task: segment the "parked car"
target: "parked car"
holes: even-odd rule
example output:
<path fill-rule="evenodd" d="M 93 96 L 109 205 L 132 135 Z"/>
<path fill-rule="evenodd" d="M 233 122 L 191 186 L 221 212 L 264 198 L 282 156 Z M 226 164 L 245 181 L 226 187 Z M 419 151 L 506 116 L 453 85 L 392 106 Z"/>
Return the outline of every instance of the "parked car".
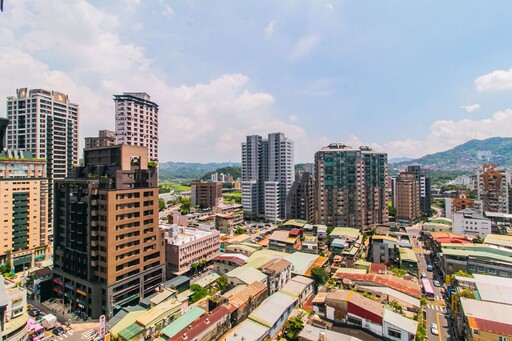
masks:
<path fill-rule="evenodd" d="M 427 267 L 427 271 L 432 272 L 433 270 L 433 266 L 430 264 L 428 264 Z"/>
<path fill-rule="evenodd" d="M 437 280 L 433 280 L 433 282 L 434 286 L 439 287 L 441 287 L 441 283 Z"/>
<path fill-rule="evenodd" d="M 435 335 L 439 335 L 438 325 L 436 323 L 432 323 L 432 324 L 430 328 L 432 334 Z"/>
<path fill-rule="evenodd" d="M 61 327 L 57 327 L 52 330 L 53 335 L 60 336 L 65 333 L 65 330 Z"/>
<path fill-rule="evenodd" d="M 37 317 L 41 314 L 40 310 L 36 308 L 33 308 L 29 310 L 28 313 L 31 317 Z"/>

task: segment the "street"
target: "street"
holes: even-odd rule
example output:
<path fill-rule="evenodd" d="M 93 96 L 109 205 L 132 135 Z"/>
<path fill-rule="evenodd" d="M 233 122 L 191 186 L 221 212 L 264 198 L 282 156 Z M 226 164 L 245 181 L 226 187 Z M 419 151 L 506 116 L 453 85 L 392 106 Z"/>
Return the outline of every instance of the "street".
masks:
<path fill-rule="evenodd" d="M 406 229 L 411 238 L 413 246 L 413 249 L 417 255 L 419 272 L 426 274 L 426 275 L 433 287 L 435 295 L 434 300 L 429 302 L 429 303 L 426 307 L 426 320 L 427 336 L 428 340 L 441 340 L 439 341 L 455 340 L 450 334 L 448 316 L 445 302 L 440 287 L 433 286 L 434 275 L 439 276 L 433 263 L 434 271 L 431 272 L 427 271 L 428 257 L 428 251 L 424 251 L 422 242 L 417 239 L 420 237 L 421 228 L 421 224 L 416 224 Z M 439 332 L 439 335 L 433 335 L 431 332 L 431 327 L 433 323 L 437 324 Z M 444 279 L 436 277 L 444 287 Z"/>

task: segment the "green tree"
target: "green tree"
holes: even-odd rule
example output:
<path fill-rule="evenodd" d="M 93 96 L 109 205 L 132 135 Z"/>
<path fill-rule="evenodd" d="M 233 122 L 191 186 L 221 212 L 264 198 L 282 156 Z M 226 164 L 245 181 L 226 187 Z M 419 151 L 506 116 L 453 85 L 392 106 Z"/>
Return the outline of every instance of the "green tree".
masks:
<path fill-rule="evenodd" d="M 401 314 L 403 314 L 403 307 L 395 300 L 394 300 L 389 303 L 389 304 L 393 309 L 394 312 Z"/>
<path fill-rule="evenodd" d="M 181 204 L 180 208 L 180 212 L 182 215 L 189 214 L 190 212 L 191 203 L 191 199 L 186 197 L 182 197 L 180 200 Z"/>
<path fill-rule="evenodd" d="M 205 297 L 208 295 L 208 290 L 196 284 L 192 284 L 190 287 L 190 289 L 193 293 L 190 297 L 190 302 L 192 303 L 196 302 Z"/>
<path fill-rule="evenodd" d="M 216 283 L 219 290 L 222 292 L 226 291 L 228 287 L 228 280 L 226 276 L 225 275 L 221 275 L 220 277 L 216 279 Z"/>
<path fill-rule="evenodd" d="M 165 199 L 159 198 L 159 211 L 163 211 L 165 209 L 166 205 L 164 200 Z"/>
<path fill-rule="evenodd" d="M 421 297 L 420 300 L 420 305 L 423 307 L 427 306 L 429 302 L 427 298 L 423 297 Z"/>
<path fill-rule="evenodd" d="M 389 216 L 394 217 L 396 216 L 397 211 L 395 207 L 391 206 L 390 208 L 389 206 L 388 214 Z"/>
<path fill-rule="evenodd" d="M 240 235 L 246 233 L 246 229 L 243 228 L 239 226 L 234 230 L 234 234 L 236 235 Z"/>
<path fill-rule="evenodd" d="M 317 292 L 319 287 L 327 282 L 329 278 L 329 276 L 326 272 L 325 268 L 321 267 L 313 267 L 311 270 L 311 276 L 314 281 L 315 294 Z"/>
<path fill-rule="evenodd" d="M 294 341 L 298 340 L 298 336 L 300 332 L 304 327 L 304 324 L 302 319 L 304 314 L 300 313 L 299 314 L 295 316 L 288 319 L 285 323 L 283 327 L 283 332 L 284 336 L 287 341 Z"/>

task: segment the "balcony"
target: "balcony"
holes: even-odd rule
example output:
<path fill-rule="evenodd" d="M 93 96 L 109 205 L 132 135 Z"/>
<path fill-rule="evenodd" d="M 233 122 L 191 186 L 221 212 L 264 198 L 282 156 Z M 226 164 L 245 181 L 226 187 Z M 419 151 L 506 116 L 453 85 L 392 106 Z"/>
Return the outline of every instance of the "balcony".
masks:
<path fill-rule="evenodd" d="M 92 257 L 96 257 L 98 254 L 99 253 L 95 250 L 91 250 L 91 255 Z"/>
<path fill-rule="evenodd" d="M 90 227 L 98 227 L 98 221 L 96 220 L 92 220 L 94 221 L 91 221 L 90 225 L 92 226 Z"/>
<path fill-rule="evenodd" d="M 91 262 L 91 266 L 94 267 L 98 266 L 97 265 L 97 261 L 92 260 Z"/>
<path fill-rule="evenodd" d="M 96 240 L 92 240 L 91 242 L 91 246 L 95 247 L 98 246 L 98 241 Z"/>
<path fill-rule="evenodd" d="M 98 235 L 98 231 L 94 230 L 91 231 L 91 236 L 94 237 L 98 237 L 99 233 Z"/>

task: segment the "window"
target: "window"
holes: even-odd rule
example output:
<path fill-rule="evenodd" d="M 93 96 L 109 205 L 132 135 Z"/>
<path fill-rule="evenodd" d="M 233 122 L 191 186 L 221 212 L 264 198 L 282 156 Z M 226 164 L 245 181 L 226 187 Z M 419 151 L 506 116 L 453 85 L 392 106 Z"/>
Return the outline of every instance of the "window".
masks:
<path fill-rule="evenodd" d="M 499 341 L 507 341 L 507 338 L 503 336 L 499 336 Z"/>
<path fill-rule="evenodd" d="M 401 339 L 401 333 L 398 331 L 390 329 L 388 329 L 388 334 L 389 336 Z"/>

